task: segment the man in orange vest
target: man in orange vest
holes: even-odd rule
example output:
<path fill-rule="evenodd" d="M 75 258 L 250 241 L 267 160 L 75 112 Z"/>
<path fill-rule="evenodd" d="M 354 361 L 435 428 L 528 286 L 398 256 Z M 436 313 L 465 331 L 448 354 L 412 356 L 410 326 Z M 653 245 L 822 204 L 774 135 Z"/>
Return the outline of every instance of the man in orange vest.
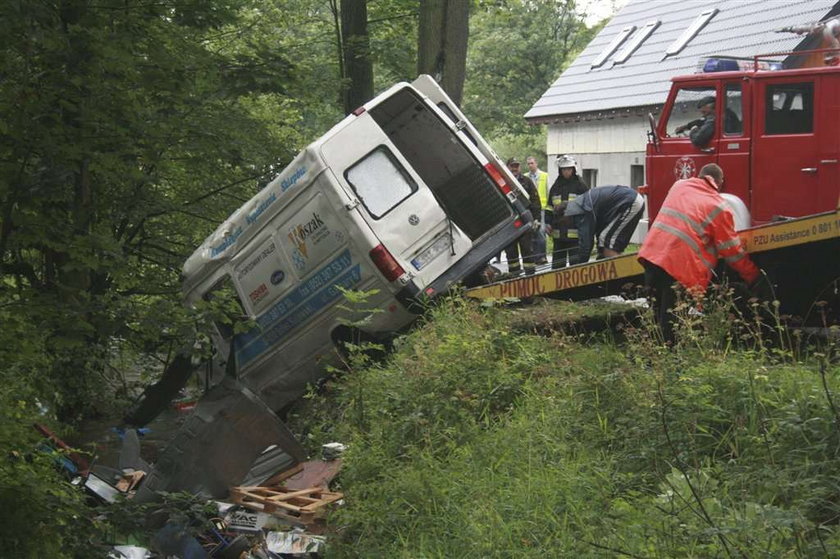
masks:
<path fill-rule="evenodd" d="M 719 191 L 724 181 L 723 171 L 717 164 L 706 164 L 697 177 L 678 181 L 671 187 L 639 253 L 639 260 L 645 269 L 645 283 L 653 297 L 652 306 L 665 341 L 674 342 L 672 307 L 676 304 L 675 283 L 681 284 L 692 296 L 699 297 L 705 293 L 718 260 L 722 259 L 740 275 L 747 284 L 754 288 L 763 276 L 744 249 L 735 230 L 733 217 Z"/>

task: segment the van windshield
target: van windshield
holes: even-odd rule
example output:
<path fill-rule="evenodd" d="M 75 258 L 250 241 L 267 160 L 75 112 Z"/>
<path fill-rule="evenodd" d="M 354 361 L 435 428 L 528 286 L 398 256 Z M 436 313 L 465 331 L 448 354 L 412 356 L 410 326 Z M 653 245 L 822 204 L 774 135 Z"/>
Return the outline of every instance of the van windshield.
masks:
<path fill-rule="evenodd" d="M 430 188 L 445 211 L 459 228 L 473 240 L 479 238 L 513 215 L 512 209 L 479 162 L 473 156 L 459 137 L 410 89 L 405 88 L 370 110 L 370 114 L 425 183 Z"/>

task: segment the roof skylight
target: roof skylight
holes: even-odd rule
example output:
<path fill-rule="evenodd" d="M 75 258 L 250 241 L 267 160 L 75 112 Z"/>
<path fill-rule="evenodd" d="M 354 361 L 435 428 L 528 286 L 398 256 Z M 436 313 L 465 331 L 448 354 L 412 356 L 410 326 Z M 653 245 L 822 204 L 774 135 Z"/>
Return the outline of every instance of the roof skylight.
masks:
<path fill-rule="evenodd" d="M 647 23 L 640 29 L 636 32 L 632 38 L 620 52 L 619 52 L 614 59 L 614 63 L 619 64 L 624 63 L 652 33 L 660 24 L 660 20 L 654 20 Z"/>
<path fill-rule="evenodd" d="M 635 25 L 625 27 L 621 30 L 591 64 L 590 69 L 599 67 L 616 51 L 632 32 L 636 29 Z"/>
<path fill-rule="evenodd" d="M 712 9 L 706 10 L 699 14 L 691 24 L 666 50 L 664 58 L 675 55 L 681 51 L 714 16 L 719 11 L 716 7 Z"/>

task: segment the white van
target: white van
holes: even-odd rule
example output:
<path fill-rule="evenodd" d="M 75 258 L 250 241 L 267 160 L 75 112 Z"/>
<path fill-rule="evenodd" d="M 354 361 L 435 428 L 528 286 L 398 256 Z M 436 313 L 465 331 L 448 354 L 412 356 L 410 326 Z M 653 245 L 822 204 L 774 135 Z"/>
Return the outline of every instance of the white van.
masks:
<path fill-rule="evenodd" d="M 363 105 L 300 153 L 282 173 L 228 219 L 202 245 L 184 264 L 184 294 L 189 304 L 225 293 L 237 295 L 242 310 L 256 325 L 242 334 L 221 323 L 213 337 L 217 349 L 216 380 L 228 370 L 276 411 L 292 401 L 323 373 L 324 360 L 335 355 L 334 343 L 348 335 L 339 287 L 362 291 L 379 290 L 366 303 L 382 311 L 370 315 L 363 330 L 372 337 L 403 328 L 416 318 L 414 303 L 439 294 L 483 266 L 495 254 L 526 231 L 532 220 L 522 188 L 459 110 L 429 76 L 421 76 L 411 84 L 400 83 Z"/>

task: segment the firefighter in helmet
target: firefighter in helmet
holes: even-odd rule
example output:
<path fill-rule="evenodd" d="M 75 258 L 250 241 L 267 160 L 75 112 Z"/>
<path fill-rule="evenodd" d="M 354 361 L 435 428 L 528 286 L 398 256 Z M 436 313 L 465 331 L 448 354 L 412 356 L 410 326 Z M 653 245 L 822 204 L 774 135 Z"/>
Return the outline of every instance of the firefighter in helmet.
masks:
<path fill-rule="evenodd" d="M 556 160 L 559 174 L 549 190 L 549 203 L 552 209 L 550 219 L 548 215 L 546 220 L 551 222 L 551 234 L 553 242 L 552 263 L 552 269 L 558 269 L 566 266 L 570 251 L 578 247 L 578 237 L 576 229 L 570 227 L 567 221 L 562 219 L 564 215 L 567 204 L 578 196 L 590 189 L 577 174 L 577 163 L 574 158 L 568 155 L 559 155 Z"/>

